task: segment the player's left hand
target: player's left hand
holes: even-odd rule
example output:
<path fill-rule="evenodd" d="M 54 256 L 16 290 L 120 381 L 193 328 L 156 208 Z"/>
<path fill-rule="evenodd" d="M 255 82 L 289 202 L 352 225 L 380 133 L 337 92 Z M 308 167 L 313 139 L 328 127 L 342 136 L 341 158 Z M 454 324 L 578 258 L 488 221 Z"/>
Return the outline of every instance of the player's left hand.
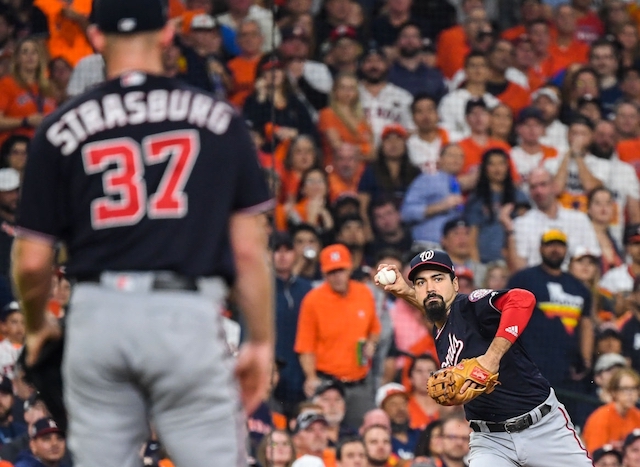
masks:
<path fill-rule="evenodd" d="M 237 359 L 235 373 L 240 386 L 240 393 L 241 401 L 247 414 L 251 414 L 259 405 L 266 396 L 269 386 L 271 373 L 273 362 L 274 349 L 272 343 L 262 343 L 246 342 L 240 347 Z"/>
<path fill-rule="evenodd" d="M 485 354 L 477 357 L 477 362 L 492 373 L 498 373 L 499 369 L 499 361 Z M 474 382 L 470 381 L 466 381 L 460 390 L 460 394 L 465 393 L 468 388 L 475 389 L 482 387 L 482 386 Z"/>
<path fill-rule="evenodd" d="M 60 339 L 62 335 L 62 331 L 58 321 L 53 314 L 46 312 L 41 326 L 39 329 L 27 332 L 25 339 L 26 355 L 25 363 L 29 368 L 37 362 L 44 345 L 47 341 Z"/>

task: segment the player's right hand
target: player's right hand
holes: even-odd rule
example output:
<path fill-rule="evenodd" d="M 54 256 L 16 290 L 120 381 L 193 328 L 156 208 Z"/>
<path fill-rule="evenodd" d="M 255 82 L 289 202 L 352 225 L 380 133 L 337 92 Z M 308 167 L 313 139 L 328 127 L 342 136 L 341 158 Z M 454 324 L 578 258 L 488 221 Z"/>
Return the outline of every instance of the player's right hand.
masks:
<path fill-rule="evenodd" d="M 274 347 L 272 343 L 262 343 L 246 342 L 240 346 L 236 363 L 235 374 L 238 380 L 240 387 L 240 398 L 247 414 L 251 414 L 267 396 L 271 379 L 271 374 L 274 356 Z"/>
<path fill-rule="evenodd" d="M 394 271 L 396 275 L 396 281 L 392 284 L 384 286 L 380 284 L 376 277 L 374 277 L 374 281 L 375 285 L 382 288 L 387 292 L 391 293 L 398 296 L 404 296 L 411 295 L 413 291 L 412 287 L 410 287 L 404 279 L 399 269 L 395 265 L 385 264 L 380 264 L 377 269 L 377 273 L 381 270 L 386 268 L 386 269 Z"/>
<path fill-rule="evenodd" d="M 33 366 L 38 360 L 41 351 L 45 343 L 51 340 L 56 340 L 60 339 L 62 335 L 62 331 L 57 319 L 53 314 L 46 311 L 41 328 L 27 333 L 25 339 L 26 354 L 25 363 L 28 367 Z"/>

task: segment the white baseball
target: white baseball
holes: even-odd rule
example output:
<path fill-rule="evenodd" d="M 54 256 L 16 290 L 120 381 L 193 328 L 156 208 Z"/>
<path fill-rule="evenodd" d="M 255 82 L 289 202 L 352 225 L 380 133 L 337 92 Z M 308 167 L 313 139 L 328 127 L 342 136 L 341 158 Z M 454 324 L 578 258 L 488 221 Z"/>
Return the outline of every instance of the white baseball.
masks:
<path fill-rule="evenodd" d="M 378 282 L 382 285 L 389 285 L 395 283 L 396 279 L 396 273 L 390 269 L 384 268 L 379 271 L 376 276 Z"/>

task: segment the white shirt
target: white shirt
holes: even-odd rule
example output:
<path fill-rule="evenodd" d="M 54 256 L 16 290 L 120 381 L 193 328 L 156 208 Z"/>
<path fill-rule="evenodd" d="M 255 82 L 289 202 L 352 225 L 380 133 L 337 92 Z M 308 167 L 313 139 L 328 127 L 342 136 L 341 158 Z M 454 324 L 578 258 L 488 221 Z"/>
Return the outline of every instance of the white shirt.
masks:
<path fill-rule="evenodd" d="M 600 287 L 612 293 L 627 292 L 632 291 L 633 287 L 634 279 L 629 272 L 629 267 L 627 264 L 623 264 L 606 272 L 599 282 Z"/>
<path fill-rule="evenodd" d="M 509 81 L 519 85 L 524 88 L 528 90 L 529 88 L 529 84 L 527 76 L 519 70 L 513 67 L 511 67 L 506 70 L 505 74 L 505 78 Z M 454 91 L 464 82 L 466 78 L 466 74 L 464 69 L 459 69 L 454 75 L 447 83 L 450 91 Z"/>
<path fill-rule="evenodd" d="M 556 120 L 546 127 L 545 133 L 541 139 L 540 137 L 540 144 L 555 148 L 559 154 L 563 154 L 569 149 L 567 137 L 568 133 L 568 127 L 556 119 Z"/>
<path fill-rule="evenodd" d="M 67 93 L 70 97 L 74 97 L 83 93 L 89 89 L 100 84 L 105 81 L 105 65 L 103 57 L 99 54 L 92 54 L 81 59 L 77 64 L 73 71 L 67 87 Z"/>
<path fill-rule="evenodd" d="M 413 101 L 413 96 L 407 91 L 391 83 L 387 83 L 377 96 L 373 96 L 361 83 L 360 88 L 360 97 L 362 106 L 367 119 L 374 135 L 376 147 L 379 144 L 381 135 L 384 127 L 390 124 L 400 124 L 405 127 L 408 131 L 412 131 L 415 127 L 411 116 L 410 107 Z"/>
<path fill-rule="evenodd" d="M 303 76 L 308 83 L 316 90 L 327 94 L 331 91 L 333 84 L 333 78 L 329 69 L 326 64 L 316 61 L 308 60 L 304 62 L 303 72 Z"/>
<path fill-rule="evenodd" d="M 252 5 L 249 9 L 246 19 L 254 20 L 258 22 L 264 39 L 263 44 L 263 52 L 269 52 L 280 45 L 281 39 L 281 35 L 279 29 L 275 25 L 271 11 L 256 5 Z M 229 13 L 225 13 L 220 15 L 216 18 L 219 23 L 227 26 L 235 31 L 238 26 Z"/>
<path fill-rule="evenodd" d="M 594 229 L 587 215 L 581 212 L 564 208 L 558 205 L 558 213 L 555 219 L 550 218 L 535 207 L 514 220 L 514 231 L 517 255 L 526 259 L 528 268 L 542 263 L 539 251 L 542 234 L 549 229 L 559 229 L 568 236 L 568 252 L 566 258 L 566 263 L 577 247 L 581 246 L 600 255 L 600 247 Z"/>
<path fill-rule="evenodd" d="M 544 157 L 544 155 L 542 151 L 532 154 L 526 152 L 519 146 L 514 146 L 511 151 L 511 159 L 515 166 L 518 173 L 522 178 L 524 187 L 528 193 L 528 177 L 531 171 L 541 165 Z"/>
<path fill-rule="evenodd" d="M 5 340 L 0 341 L 0 374 L 13 379 L 15 370 L 15 364 L 22 349 L 22 346 L 16 348 L 8 339 L 3 339 Z"/>
<path fill-rule="evenodd" d="M 443 97 L 438 107 L 438 113 L 442 127 L 446 129 L 452 142 L 460 141 L 470 135 L 470 129 L 466 121 L 465 114 L 466 103 L 473 97 L 468 90 L 462 88 L 451 92 Z M 495 96 L 488 93 L 484 93 L 483 98 L 488 108 L 492 109 L 501 103 Z"/>
<path fill-rule="evenodd" d="M 410 162 L 424 172 L 430 173 L 434 173 L 437 169 L 436 165 L 439 157 L 442 146 L 442 140 L 438 135 L 431 143 L 421 139 L 416 133 L 407 140 L 407 145 Z"/>

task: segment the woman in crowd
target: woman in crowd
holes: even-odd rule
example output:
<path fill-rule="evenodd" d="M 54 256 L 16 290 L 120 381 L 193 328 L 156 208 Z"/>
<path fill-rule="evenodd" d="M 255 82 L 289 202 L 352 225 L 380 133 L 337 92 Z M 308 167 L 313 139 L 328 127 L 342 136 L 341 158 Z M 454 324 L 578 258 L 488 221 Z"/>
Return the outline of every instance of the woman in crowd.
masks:
<path fill-rule="evenodd" d="M 323 232 L 329 231 L 334 227 L 334 222 L 329 209 L 330 205 L 329 200 L 329 190 L 327 176 L 325 172 L 319 168 L 311 168 L 305 172 L 302 176 L 295 205 L 291 205 L 288 212 L 288 221 L 292 224 L 296 225 L 302 223 L 307 223 Z"/>
<path fill-rule="evenodd" d="M 615 37 L 621 47 L 620 56 L 620 66 L 621 68 L 633 66 L 640 56 L 640 48 L 638 26 L 631 22 L 627 22 L 618 27 L 615 33 Z"/>
<path fill-rule="evenodd" d="M 501 260 L 488 263 L 485 275 L 484 283 L 482 285 L 483 288 L 497 290 L 506 289 L 510 273 L 507 264 Z"/>
<path fill-rule="evenodd" d="M 560 118 L 563 122 L 568 123 L 578 111 L 578 105 L 582 98 L 586 96 L 591 99 L 596 99 L 600 97 L 599 84 L 598 76 L 594 69 L 590 67 L 581 67 L 575 65 L 568 68 L 565 77 L 563 87 L 563 104 L 561 109 Z"/>
<path fill-rule="evenodd" d="M 67 89 L 73 70 L 72 66 L 70 65 L 68 61 L 61 57 L 58 57 L 51 60 L 48 67 L 52 95 L 58 105 L 62 104 L 68 98 L 67 93 Z"/>
<path fill-rule="evenodd" d="M 592 190 L 588 195 L 587 200 L 587 213 L 595 230 L 597 239 L 602 253 L 600 267 L 603 274 L 609 270 L 624 263 L 624 255 L 617 240 L 613 237 L 610 227 L 615 217 L 616 204 L 611 191 L 603 187 Z"/>
<path fill-rule="evenodd" d="M 280 430 L 275 430 L 264 437 L 258 448 L 256 457 L 258 462 L 261 467 L 290 467 L 296 458 L 295 451 L 291 437 L 286 431 Z"/>
<path fill-rule="evenodd" d="M 640 376 L 635 370 L 628 368 L 621 368 L 614 373 L 609 383 L 609 389 L 613 397 L 613 401 L 595 410 L 586 421 L 582 435 L 586 448 L 590 453 L 606 444 L 611 444 L 617 449 L 621 449 L 625 437 L 636 428 L 640 426 L 640 410 L 636 406 L 640 398 Z"/>
<path fill-rule="evenodd" d="M 4 142 L 0 148 L 0 166 L 12 168 L 18 171 L 22 176 L 26 164 L 28 149 L 30 138 L 23 135 L 12 135 Z"/>
<path fill-rule="evenodd" d="M 425 428 L 421 434 L 414 452 L 415 455 L 414 462 L 417 463 L 423 460 L 434 460 L 437 467 L 442 467 L 443 464 L 440 458 L 443 451 L 443 419 L 439 419 L 433 421 Z"/>
<path fill-rule="evenodd" d="M 501 103 L 491 110 L 490 126 L 489 131 L 491 137 L 500 141 L 502 141 L 512 146 L 516 145 L 515 136 L 513 131 L 514 123 L 513 111 L 506 105 Z"/>
<path fill-rule="evenodd" d="M 13 134 L 19 134 L 32 137 L 45 116 L 53 111 L 56 106 L 55 101 L 50 98 L 50 84 L 47 78 L 47 65 L 44 51 L 36 40 L 27 38 L 19 42 L 12 58 L 10 74 L 0 79 L 0 140 L 0 144 Z"/>
<path fill-rule="evenodd" d="M 345 142 L 358 147 L 362 158 L 367 161 L 373 157 L 373 135 L 364 114 L 360 101 L 358 86 L 358 81 L 355 75 L 349 74 L 341 74 L 336 79 L 331 92 L 329 107 L 320 111 L 318 126 L 322 136 L 324 159 L 325 166 L 331 166 L 333 155 Z"/>
<path fill-rule="evenodd" d="M 321 166 L 320 161 L 320 153 L 313 139 L 307 135 L 300 135 L 292 141 L 284 161 L 284 172 L 282 175 L 282 197 L 285 202 L 295 199 L 300 183 L 301 178 L 304 173 L 312 168 L 318 168 Z"/>
<path fill-rule="evenodd" d="M 502 248 L 506 241 L 505 230 L 500 221 L 501 211 L 505 210 L 512 211 L 516 203 L 526 202 L 527 198 L 523 192 L 516 188 L 511 173 L 509 156 L 503 149 L 489 149 L 483 155 L 479 173 L 478 183 L 467 203 L 465 211 L 465 216 L 471 227 L 472 256 L 476 261 L 487 262 L 503 259 Z"/>

